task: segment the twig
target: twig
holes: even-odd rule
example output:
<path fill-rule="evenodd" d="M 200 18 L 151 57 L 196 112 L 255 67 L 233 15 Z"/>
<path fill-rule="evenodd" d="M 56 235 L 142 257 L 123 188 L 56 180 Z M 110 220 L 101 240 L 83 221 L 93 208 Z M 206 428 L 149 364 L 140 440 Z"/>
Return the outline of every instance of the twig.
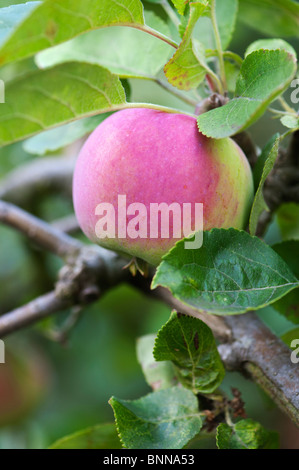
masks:
<path fill-rule="evenodd" d="M 39 194 L 51 191 L 60 192 L 71 196 L 73 170 L 75 162 L 75 158 L 57 157 L 50 157 L 28 162 L 20 166 L 6 175 L 4 179 L 0 180 L 0 199 L 6 200 L 23 207 L 29 204 Z"/>
<path fill-rule="evenodd" d="M 84 309 L 80 306 L 76 306 L 72 308 L 71 312 L 66 319 L 62 327 L 49 330 L 45 332 L 45 336 L 53 341 L 59 343 L 64 347 L 67 343 L 71 332 L 78 323 L 84 313 Z"/>
<path fill-rule="evenodd" d="M 82 248 L 77 252 L 76 256 L 69 258 L 67 264 L 61 268 L 54 291 L 42 296 L 15 310 L 0 316 L 0 338 L 34 323 L 45 317 L 64 310 L 73 306 L 83 306 L 95 301 L 107 290 L 121 282 L 127 281 L 130 277 L 129 271 L 123 269 L 127 262 L 127 260 L 120 257 L 115 253 L 94 245 L 82 245 Z"/>
<path fill-rule="evenodd" d="M 63 311 L 70 306 L 70 302 L 64 300 L 57 297 L 55 290 L 37 298 L 25 305 L 12 311 L 8 314 L 0 316 L 0 336 L 1 338 L 7 335 L 32 324 L 59 311 Z"/>
<path fill-rule="evenodd" d="M 49 224 L 10 203 L 0 200 L 0 222 L 1 222 L 16 229 L 24 234 L 31 240 L 43 248 L 63 258 L 74 255 L 84 246 L 84 244 L 56 229 Z"/>
<path fill-rule="evenodd" d="M 77 219 L 74 214 L 73 216 L 72 214 L 67 216 L 57 219 L 50 224 L 56 229 L 68 234 L 71 234 L 77 232 L 80 228 Z"/>

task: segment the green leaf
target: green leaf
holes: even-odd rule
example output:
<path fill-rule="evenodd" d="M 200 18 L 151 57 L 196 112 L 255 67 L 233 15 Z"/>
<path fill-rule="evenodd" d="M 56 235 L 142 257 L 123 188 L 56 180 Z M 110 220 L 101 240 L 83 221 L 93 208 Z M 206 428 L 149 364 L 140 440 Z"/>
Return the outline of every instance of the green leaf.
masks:
<path fill-rule="evenodd" d="M 282 341 L 290 348 L 293 341 L 293 340 L 298 339 L 299 339 L 299 326 L 288 331 L 281 336 Z"/>
<path fill-rule="evenodd" d="M 290 0 L 240 0 L 239 11 L 239 18 L 245 23 L 251 27 L 267 35 L 277 37 L 299 37 L 299 5 L 297 2 Z"/>
<path fill-rule="evenodd" d="M 119 27 L 114 27 L 88 32 L 60 45 L 54 47 L 41 52 L 36 57 L 36 61 L 39 67 L 43 68 L 51 66 L 67 61 L 79 61 L 97 64 L 105 67 L 112 72 L 124 77 L 154 77 L 161 69 L 167 61 L 170 55 L 170 46 L 156 38 L 145 33 L 131 28 Z M 170 36 L 170 30 L 166 23 L 152 12 L 145 12 L 146 24 L 167 36 Z"/>
<path fill-rule="evenodd" d="M 102 121 L 108 117 L 108 114 L 105 114 L 79 120 L 53 129 L 41 133 L 25 141 L 23 145 L 25 151 L 35 155 L 44 155 L 49 152 L 53 152 L 62 148 L 70 144 L 83 137 L 95 129 Z"/>
<path fill-rule="evenodd" d="M 238 0 L 216 0 L 215 8 L 216 12 L 216 17 L 221 43 L 222 49 L 226 50 L 232 38 L 235 27 L 238 9 Z M 213 27 L 211 19 L 208 15 L 205 15 L 200 18 L 196 25 L 194 34 L 197 39 L 204 44 L 206 49 L 217 49 Z"/>
<path fill-rule="evenodd" d="M 295 49 L 287 42 L 281 39 L 262 39 L 256 41 L 249 45 L 245 53 L 245 57 L 254 51 L 261 49 L 266 50 L 284 50 L 295 56 L 297 59 L 297 55 Z"/>
<path fill-rule="evenodd" d="M 281 134 L 277 133 L 272 136 L 271 137 L 262 150 L 253 169 L 253 174 L 254 184 L 255 190 L 257 190 L 261 180 L 266 161 L 277 139 L 280 135 Z"/>
<path fill-rule="evenodd" d="M 273 250 L 257 237 L 252 237 L 246 232 L 232 229 L 213 229 L 203 234 L 203 244 L 201 248 L 187 251 L 184 247 L 184 240 L 179 241 L 164 257 L 156 272 L 152 282 L 152 289 L 160 285 L 169 289 L 176 298 L 198 310 L 213 314 L 228 315 L 243 313 L 247 311 L 261 308 L 274 302 L 299 285 L 298 281 L 286 264 Z"/>
<path fill-rule="evenodd" d="M 212 393 L 219 387 L 225 375 L 225 371 L 218 352 L 212 332 L 208 326 L 201 320 L 174 312 L 166 324 L 159 331 L 156 339 L 154 351 L 154 356 L 157 361 L 172 361 L 175 367 L 179 382 L 186 387 L 192 390 L 194 394 L 201 393 Z"/>
<path fill-rule="evenodd" d="M 31 58 L 25 59 L 18 62 L 10 63 L 0 68 L 0 77 L 4 81 L 6 88 L 9 82 L 17 80 L 16 79 L 38 70 L 38 68 L 32 56 Z"/>
<path fill-rule="evenodd" d="M 114 412 L 118 431 L 122 442 L 126 448 L 133 449 L 181 449 L 198 433 L 202 426 L 202 421 L 198 411 L 198 404 L 197 399 L 193 393 L 186 389 L 178 387 L 174 387 L 154 392 L 136 400 L 130 401 L 121 400 L 113 397 L 109 400 Z"/>
<path fill-rule="evenodd" d="M 288 86 L 296 72 L 296 61 L 293 55 L 283 50 L 259 50 L 253 52 L 246 57 L 241 67 L 236 86 L 236 97 L 223 106 L 203 114 L 198 117 L 198 126 L 200 131 L 208 137 L 221 138 L 233 135 L 247 128 L 260 118 L 272 101 L 280 95 Z"/>
<path fill-rule="evenodd" d="M 9 6 L 6 8 L 0 8 L 0 44 L 1 46 L 4 42 L 10 35 L 16 27 L 18 25 L 42 2 L 36 1 L 32 1 L 34 2 L 29 2 L 25 4 Z"/>
<path fill-rule="evenodd" d="M 298 129 L 299 127 L 299 117 L 297 117 L 293 115 L 284 115 L 280 120 L 283 125 L 288 128 L 293 129 Z"/>
<path fill-rule="evenodd" d="M 272 246 L 272 249 L 287 263 L 289 267 L 297 278 L 299 277 L 299 240 L 287 240 Z M 273 304 L 273 306 L 277 311 L 283 315 L 290 321 L 296 324 L 299 324 L 299 289 L 297 288 L 290 292 L 285 296 Z"/>
<path fill-rule="evenodd" d="M 181 38 L 182 40 L 185 33 L 186 29 L 187 28 L 189 19 L 187 15 L 182 17 L 180 23 L 178 27 L 178 31 Z"/>
<path fill-rule="evenodd" d="M 5 145 L 55 126 L 73 121 L 77 119 L 118 109 L 126 103 L 125 94 L 119 78 L 100 66 L 80 63 L 66 63 L 47 70 L 34 72 L 8 84 L 6 88 L 6 102 L 0 106 L 0 145 Z"/>
<path fill-rule="evenodd" d="M 1 0 L 1 8 L 8 7 L 14 5 L 27 3 L 29 1 L 27 0 Z"/>
<path fill-rule="evenodd" d="M 230 62 L 226 60 L 224 63 L 225 68 L 225 72 L 227 84 L 227 87 L 228 91 L 233 93 L 235 92 L 237 80 L 239 75 L 240 68 L 237 64 Z"/>
<path fill-rule="evenodd" d="M 187 4 L 188 4 L 193 0 L 171 0 L 175 7 L 179 13 L 180 15 L 184 15 L 184 14 Z"/>
<path fill-rule="evenodd" d="M 283 240 L 291 240 L 295 239 L 295 240 L 299 239 L 299 204 L 292 202 L 288 202 L 290 203 L 285 203 L 280 206 L 279 207 L 276 212 L 277 221 L 281 234 Z"/>
<path fill-rule="evenodd" d="M 91 30 L 109 26 L 125 25 L 134 27 L 144 24 L 143 11 L 142 3 L 138 0 L 103 0 L 96 2 L 93 0 L 79 0 L 75 2 L 72 0 L 64 0 L 63 6 L 61 0 L 45 0 L 16 29 L 9 37 L 0 50 L 0 65 L 33 55 L 37 52 L 68 40 L 78 35 Z"/>
<path fill-rule="evenodd" d="M 271 171 L 278 156 L 279 147 L 282 137 L 278 136 L 275 140 L 273 145 L 270 150 L 264 165 L 262 174 L 257 191 L 255 195 L 250 215 L 249 222 L 249 230 L 251 235 L 255 235 L 259 218 L 264 210 L 269 210 L 264 198 L 263 193 L 263 187 L 266 180 Z"/>
<path fill-rule="evenodd" d="M 277 449 L 279 445 L 279 436 L 277 432 L 273 431 L 269 431 L 262 427 L 262 425 L 257 422 L 250 419 L 241 420 L 232 427 L 225 423 L 222 423 L 218 426 L 216 440 L 218 449 Z"/>
<path fill-rule="evenodd" d="M 222 0 L 216 0 L 216 16 L 222 48 L 224 51 L 228 46 L 231 41 L 235 27 L 237 17 L 238 7 L 238 0 L 225 0 L 225 2 Z"/>
<path fill-rule="evenodd" d="M 205 61 L 205 52 L 203 46 L 195 40 L 192 40 L 192 33 L 195 25 L 199 17 L 206 10 L 206 3 L 190 3 L 190 16 L 187 28 L 184 34 L 183 39 L 179 47 L 169 62 L 165 65 L 164 70 L 166 78 L 172 85 L 182 90 L 189 90 L 198 86 L 204 79 L 206 74 L 210 71 Z"/>
<path fill-rule="evenodd" d="M 153 355 L 153 351 L 156 337 L 157 336 L 153 334 L 149 334 L 138 338 L 137 343 L 137 357 L 147 382 L 153 390 L 165 389 L 173 386 L 177 384 L 177 380 L 174 369 L 173 364 L 169 361 L 157 362 Z"/>
<path fill-rule="evenodd" d="M 91 427 L 62 438 L 57 441 L 50 446 L 50 449 L 121 449 L 122 447 L 116 429 L 115 424 L 111 423 L 107 423 Z"/>

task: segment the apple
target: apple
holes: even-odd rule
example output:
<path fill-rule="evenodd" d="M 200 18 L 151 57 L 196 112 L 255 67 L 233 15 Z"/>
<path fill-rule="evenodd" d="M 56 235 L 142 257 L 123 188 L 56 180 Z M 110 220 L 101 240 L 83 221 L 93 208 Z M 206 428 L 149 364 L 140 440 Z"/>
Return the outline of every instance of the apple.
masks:
<path fill-rule="evenodd" d="M 89 239 L 100 245 L 118 252 L 140 258 L 154 265 L 160 264 L 161 258 L 179 239 L 189 235 L 199 229 L 200 205 L 203 209 L 203 230 L 234 227 L 240 229 L 245 228 L 253 198 L 253 181 L 250 167 L 245 155 L 235 142 L 229 138 L 216 140 L 206 137 L 198 131 L 196 118 L 185 114 L 173 114 L 145 108 L 131 108 L 114 113 L 101 123 L 91 134 L 83 145 L 75 166 L 73 185 L 73 199 L 76 216 L 80 226 Z M 189 204 L 189 218 L 185 225 L 190 229 L 183 232 L 184 222 L 184 210 Z M 164 229 L 162 225 L 162 214 L 159 209 L 162 203 L 168 211 L 168 219 L 163 219 Z M 161 223 L 159 227 L 153 227 L 152 212 L 155 207 L 155 222 Z M 165 231 L 165 220 L 168 224 Z"/>
<path fill-rule="evenodd" d="M 17 424 L 22 420 L 27 417 L 32 410 L 37 407 L 48 388 L 50 376 L 50 371 L 48 363 L 40 351 L 33 350 L 20 353 L 15 352 L 6 348 L 5 357 L 5 363 L 0 363 L 0 427 Z"/>

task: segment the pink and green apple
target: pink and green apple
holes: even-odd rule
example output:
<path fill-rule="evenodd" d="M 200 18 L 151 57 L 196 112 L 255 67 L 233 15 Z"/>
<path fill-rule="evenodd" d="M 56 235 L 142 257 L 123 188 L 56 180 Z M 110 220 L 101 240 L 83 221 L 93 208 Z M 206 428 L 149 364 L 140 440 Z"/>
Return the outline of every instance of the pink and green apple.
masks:
<path fill-rule="evenodd" d="M 76 164 L 73 183 L 73 197 L 75 212 L 80 226 L 89 239 L 107 248 L 129 255 L 141 258 L 156 266 L 161 261 L 161 257 L 181 238 L 190 234 L 197 227 L 196 210 L 190 213 L 190 233 L 174 238 L 174 213 L 169 212 L 169 236 L 165 237 L 161 230 L 152 237 L 149 215 L 152 205 L 178 203 L 182 209 L 188 203 L 193 207 L 200 202 L 203 206 L 203 230 L 234 227 L 240 229 L 245 228 L 253 196 L 253 184 L 251 170 L 246 158 L 242 151 L 232 139 L 228 138 L 218 140 L 207 138 L 198 131 L 196 119 L 189 115 L 168 113 L 150 109 L 136 108 L 119 111 L 110 116 L 94 130 L 85 143 L 81 151 Z M 147 213 L 135 211 L 136 203 L 146 208 Z M 124 218 L 124 208 L 119 204 L 125 204 L 127 211 Z M 128 234 L 130 223 L 132 231 Z M 109 212 L 109 206 L 115 209 Z"/>

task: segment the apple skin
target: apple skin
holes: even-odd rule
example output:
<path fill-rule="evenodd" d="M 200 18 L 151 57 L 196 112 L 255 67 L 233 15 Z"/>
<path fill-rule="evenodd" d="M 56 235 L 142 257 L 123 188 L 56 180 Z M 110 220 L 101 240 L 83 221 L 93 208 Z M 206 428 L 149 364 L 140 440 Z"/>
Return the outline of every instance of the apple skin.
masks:
<path fill-rule="evenodd" d="M 100 203 L 109 203 L 114 206 L 116 214 L 116 236 L 117 234 L 117 219 L 118 195 L 126 195 L 127 206 L 132 203 L 143 203 L 149 212 L 150 203 L 174 203 L 196 203 L 203 203 L 203 227 L 205 231 L 214 228 L 245 228 L 253 198 L 253 181 L 250 167 L 244 153 L 232 139 L 228 138 L 218 140 L 207 138 L 198 131 L 196 119 L 189 115 L 167 113 L 150 109 L 134 108 L 116 112 L 100 124 L 90 135 L 83 146 L 76 163 L 73 182 L 73 202 L 77 219 L 82 230 L 90 240 L 107 248 L 143 259 L 154 265 L 160 264 L 161 258 L 178 240 L 177 238 L 107 238 L 98 239 L 95 229 L 99 216 L 95 214 L 95 208 Z M 191 223 L 194 228 L 194 209 Z M 127 222 L 133 217 L 127 216 Z"/>

